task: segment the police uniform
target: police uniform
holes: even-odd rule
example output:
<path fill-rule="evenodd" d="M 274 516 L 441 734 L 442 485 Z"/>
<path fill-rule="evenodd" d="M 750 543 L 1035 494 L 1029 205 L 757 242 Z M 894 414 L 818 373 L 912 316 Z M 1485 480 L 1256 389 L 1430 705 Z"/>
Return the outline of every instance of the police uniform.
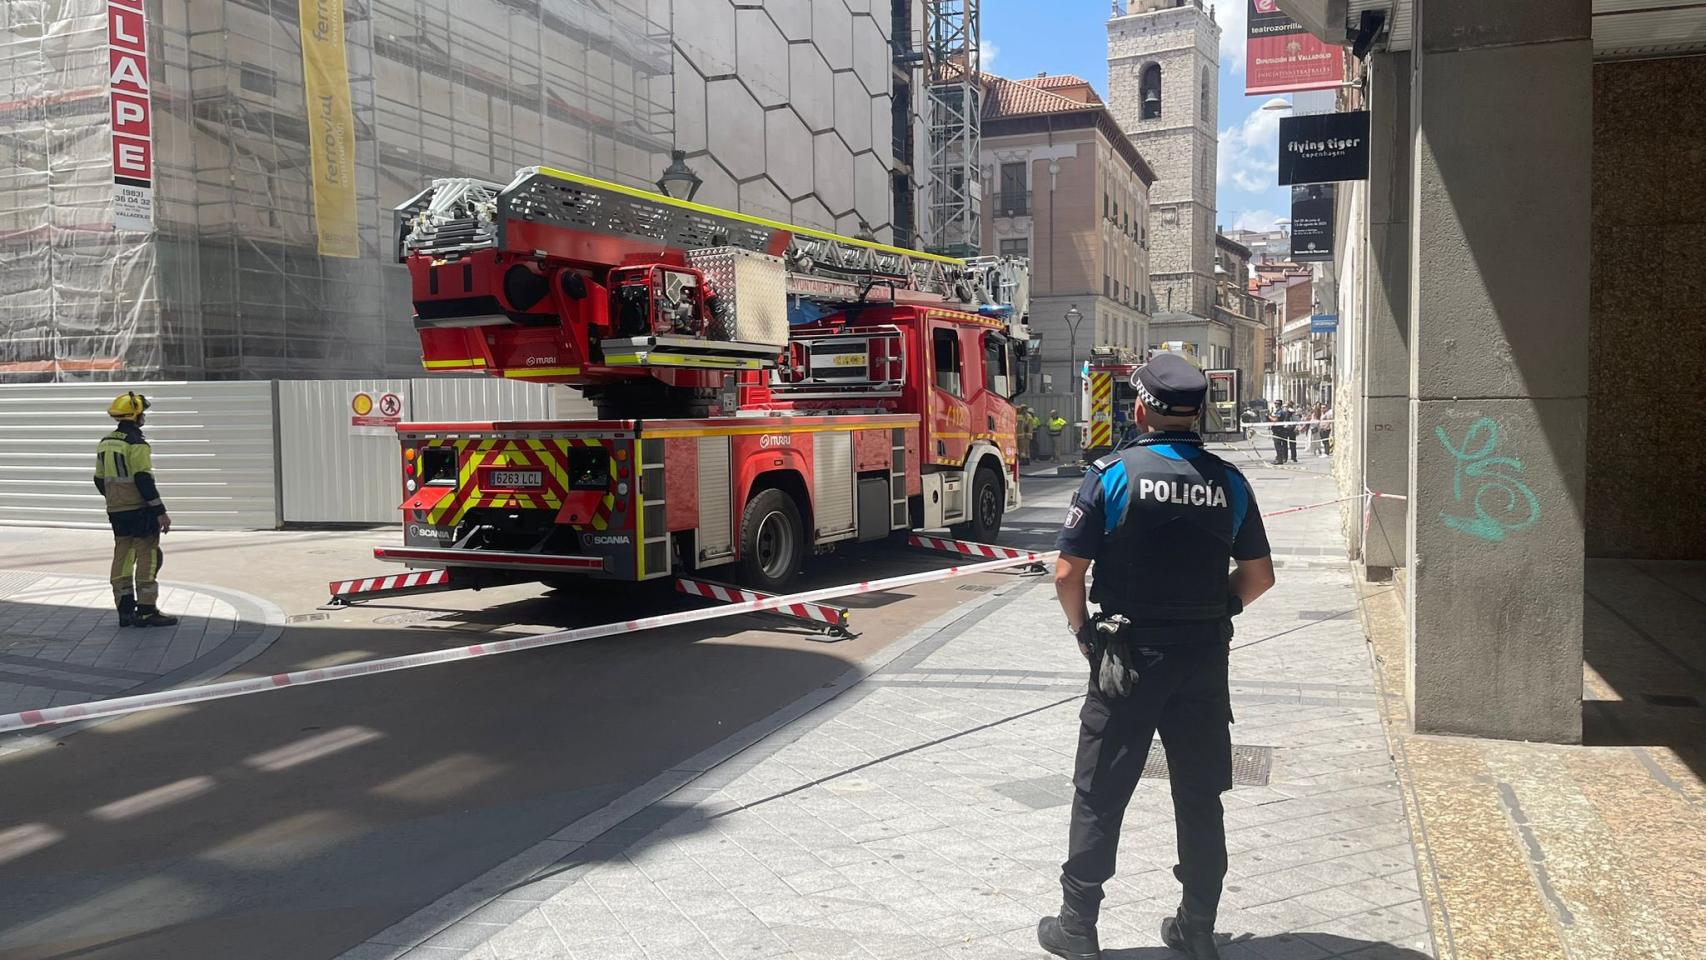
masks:
<path fill-rule="evenodd" d="M 1068 856 L 1062 867 L 1063 923 L 1070 919 L 1088 932 L 1087 949 L 1051 951 L 1063 956 L 1097 956 L 1093 932 L 1105 883 L 1113 875 L 1121 823 L 1158 731 L 1165 751 L 1175 811 L 1179 863 L 1174 872 L 1185 890 L 1180 914 L 1211 931 L 1227 863 L 1221 793 L 1231 788 L 1228 670 L 1231 617 L 1242 610 L 1229 588 L 1230 561 L 1268 557 L 1270 548 L 1251 486 L 1239 471 L 1203 447 L 1199 434 L 1185 431 L 1146 433 L 1122 449 L 1099 459 L 1089 470 L 1068 511 L 1056 545 L 1063 554 L 1094 561 L 1090 601 L 1130 621 L 1120 634 L 1133 676 L 1127 696 L 1107 696 L 1096 681 L 1096 663 L 1080 719 Z M 1133 376 L 1144 403 L 1159 412 L 1200 406 L 1207 381 L 1187 362 L 1163 355 Z M 1186 386 L 1169 387 L 1168 374 Z"/>
<path fill-rule="evenodd" d="M 103 496 L 114 535 L 114 549 L 110 578 L 121 625 L 168 626 L 177 623 L 176 618 L 159 613 L 157 576 L 164 557 L 159 545 L 162 528 L 159 520 L 167 514 L 153 478 L 150 446 L 143 436 L 139 420 L 149 405 L 145 398 L 132 392 L 118 397 L 107 411 L 118 421 L 115 430 L 98 441 L 94 484 Z"/>

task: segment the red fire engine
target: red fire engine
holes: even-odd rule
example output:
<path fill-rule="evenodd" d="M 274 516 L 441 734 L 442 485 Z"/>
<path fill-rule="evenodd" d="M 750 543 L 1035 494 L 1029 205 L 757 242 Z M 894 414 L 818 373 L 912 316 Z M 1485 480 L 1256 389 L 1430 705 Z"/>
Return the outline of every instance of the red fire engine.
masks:
<path fill-rule="evenodd" d="M 576 386 L 597 406 L 597 420 L 407 424 L 400 425 L 404 544 L 375 550 L 382 560 L 492 580 L 657 579 L 732 564 L 748 586 L 780 592 L 810 554 L 915 529 L 950 527 L 967 539 L 990 540 L 1020 498 L 1013 398 L 1024 389 L 1025 265 L 1000 258 L 966 261 L 795 227 L 546 168 L 526 168 L 509 185 L 441 179 L 397 210 L 398 258 L 408 266 L 425 368 Z"/>

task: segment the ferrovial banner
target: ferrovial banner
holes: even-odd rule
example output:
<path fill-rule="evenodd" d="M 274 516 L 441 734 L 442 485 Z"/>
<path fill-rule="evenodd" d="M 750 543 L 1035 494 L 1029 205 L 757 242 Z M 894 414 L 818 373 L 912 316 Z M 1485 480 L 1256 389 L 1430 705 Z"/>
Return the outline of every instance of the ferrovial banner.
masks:
<path fill-rule="evenodd" d="M 331 257 L 354 258 L 359 256 L 357 208 L 354 178 L 355 139 L 345 45 L 343 0 L 298 0 L 304 70 L 305 94 L 312 162 L 312 188 L 319 254 Z"/>
<path fill-rule="evenodd" d="M 154 223 L 150 77 L 143 0 L 107 0 L 107 27 L 109 47 L 109 95 L 114 192 L 113 223 L 116 230 L 152 231 Z"/>
<path fill-rule="evenodd" d="M 1295 262 L 1332 261 L 1334 257 L 1335 205 L 1336 186 L 1332 183 L 1298 184 L 1292 187 L 1291 218 L 1291 259 Z"/>
<path fill-rule="evenodd" d="M 1336 45 L 1330 46 L 1315 37 L 1280 10 L 1276 0 L 1247 0 L 1249 6 L 1247 23 L 1246 95 L 1254 95 L 1333 88 L 1342 84 L 1344 72 L 1344 49 Z"/>

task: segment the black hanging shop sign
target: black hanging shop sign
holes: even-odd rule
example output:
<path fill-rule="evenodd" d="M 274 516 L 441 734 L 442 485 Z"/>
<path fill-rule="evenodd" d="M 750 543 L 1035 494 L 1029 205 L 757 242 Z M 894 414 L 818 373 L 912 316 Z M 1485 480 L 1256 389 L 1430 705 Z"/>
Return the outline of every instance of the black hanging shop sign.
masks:
<path fill-rule="evenodd" d="M 1278 181 L 1280 185 L 1367 180 L 1369 164 L 1369 112 L 1359 111 L 1347 113 L 1312 114 L 1281 118 L 1279 130 Z"/>
<path fill-rule="evenodd" d="M 1332 183 L 1293 185 L 1291 211 L 1291 259 L 1295 262 L 1332 261 L 1334 257 L 1335 203 L 1336 186 Z"/>

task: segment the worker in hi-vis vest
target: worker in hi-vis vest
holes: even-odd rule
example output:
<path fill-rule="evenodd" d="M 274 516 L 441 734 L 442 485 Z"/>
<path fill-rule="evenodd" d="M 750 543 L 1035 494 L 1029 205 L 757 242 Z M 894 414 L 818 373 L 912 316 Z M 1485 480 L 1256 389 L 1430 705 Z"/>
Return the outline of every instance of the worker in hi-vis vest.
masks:
<path fill-rule="evenodd" d="M 116 429 L 98 442 L 94 484 L 104 497 L 115 540 L 111 580 L 121 626 L 173 626 L 178 619 L 160 612 L 157 607 L 158 590 L 157 577 L 163 557 L 159 537 L 170 530 L 171 522 L 156 486 L 152 470 L 150 446 L 141 432 L 150 401 L 133 391 L 115 398 L 107 413 L 117 422 Z"/>

